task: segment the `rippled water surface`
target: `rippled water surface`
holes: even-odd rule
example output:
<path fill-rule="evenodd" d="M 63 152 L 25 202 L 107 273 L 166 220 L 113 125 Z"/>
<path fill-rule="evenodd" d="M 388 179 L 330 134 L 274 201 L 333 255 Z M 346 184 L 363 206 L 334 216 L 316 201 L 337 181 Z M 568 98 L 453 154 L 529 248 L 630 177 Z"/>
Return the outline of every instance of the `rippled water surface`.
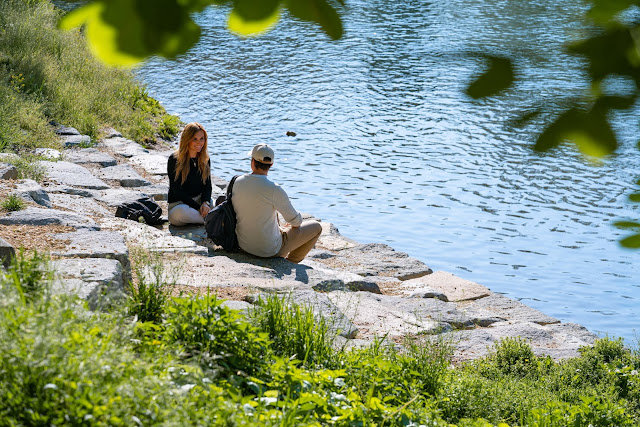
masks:
<path fill-rule="evenodd" d="M 185 121 L 201 121 L 209 131 L 213 173 L 226 178 L 249 169 L 246 153 L 255 143 L 268 142 L 276 150 L 276 163 L 269 176 L 287 189 L 297 208 L 337 225 L 342 234 L 362 242 L 383 242 L 424 261 L 434 270 L 446 270 L 522 301 L 564 321 L 577 322 L 598 333 L 624 337 L 632 344 L 640 321 L 640 253 L 621 249 L 616 242 L 623 235 L 611 225 L 616 219 L 640 217 L 640 208 L 625 201 L 639 175 L 638 111 L 616 117 L 616 126 L 623 143 L 617 155 L 597 165 L 586 161 L 570 148 L 540 155 L 530 149 L 541 123 L 520 129 L 506 123 L 532 104 L 552 105 L 553 98 L 579 95 L 585 88 L 577 59 L 559 53 L 563 40 L 580 35 L 585 29 L 579 24 L 583 9 L 581 1 L 428 1 L 352 0 L 345 18 L 345 38 L 333 43 L 313 27 L 284 17 L 275 30 L 258 39 L 241 40 L 224 31 L 226 9 L 210 8 L 196 18 L 204 30 L 201 43 L 178 61 L 153 60 L 137 71 L 152 95 Z M 462 92 L 483 63 L 465 53 L 480 51 L 518 55 L 518 71 L 527 81 L 495 101 L 471 102 Z M 286 130 L 297 132 L 297 137 L 285 137 Z"/>

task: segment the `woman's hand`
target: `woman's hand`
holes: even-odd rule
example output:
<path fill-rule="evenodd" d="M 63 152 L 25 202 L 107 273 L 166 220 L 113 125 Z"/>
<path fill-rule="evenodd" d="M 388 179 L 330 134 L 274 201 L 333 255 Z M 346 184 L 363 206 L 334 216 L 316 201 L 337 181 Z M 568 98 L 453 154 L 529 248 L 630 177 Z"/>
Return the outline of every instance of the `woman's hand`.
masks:
<path fill-rule="evenodd" d="M 208 202 L 203 202 L 205 203 L 202 203 L 199 209 L 200 215 L 204 218 L 208 214 L 211 209 L 211 208 Z"/>

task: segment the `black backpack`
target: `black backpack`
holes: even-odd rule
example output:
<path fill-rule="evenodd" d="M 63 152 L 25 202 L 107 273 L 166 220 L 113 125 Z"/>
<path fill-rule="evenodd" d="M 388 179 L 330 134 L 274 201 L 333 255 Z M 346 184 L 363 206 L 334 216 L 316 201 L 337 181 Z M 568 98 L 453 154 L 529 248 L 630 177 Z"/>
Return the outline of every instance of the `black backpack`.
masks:
<path fill-rule="evenodd" d="M 162 214 L 162 209 L 155 201 L 150 198 L 140 198 L 138 200 L 121 204 L 117 207 L 115 216 L 118 217 L 129 219 L 136 221 L 140 221 L 140 217 L 142 217 L 145 223 L 153 226 L 162 224 L 164 222 L 161 218 Z"/>
<path fill-rule="evenodd" d="M 231 201 L 232 193 L 232 189 L 235 181 L 238 176 L 234 176 L 231 180 L 227 188 L 226 197 L 223 201 L 212 209 L 207 215 L 205 219 L 205 228 L 208 236 L 217 246 L 222 246 L 225 251 L 230 252 L 235 252 L 238 248 L 237 236 L 235 232 L 236 224 L 236 215 Z"/>

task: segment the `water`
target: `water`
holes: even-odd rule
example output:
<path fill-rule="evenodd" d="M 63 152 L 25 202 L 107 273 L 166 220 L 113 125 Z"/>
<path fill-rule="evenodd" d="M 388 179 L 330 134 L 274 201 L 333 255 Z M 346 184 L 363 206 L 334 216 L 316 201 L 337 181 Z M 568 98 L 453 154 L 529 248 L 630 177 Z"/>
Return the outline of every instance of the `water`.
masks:
<path fill-rule="evenodd" d="M 227 179 L 250 168 L 246 154 L 255 143 L 267 142 L 275 148 L 276 162 L 269 176 L 284 186 L 298 209 L 334 223 L 344 235 L 362 242 L 383 242 L 422 260 L 435 270 L 445 270 L 519 300 L 561 320 L 579 323 L 602 335 L 621 336 L 633 345 L 640 318 L 640 252 L 621 249 L 616 242 L 625 234 L 612 227 L 613 220 L 640 217 L 640 209 L 626 201 L 638 175 L 638 111 L 614 117 L 622 144 L 617 154 L 596 165 L 569 148 L 538 155 L 530 148 L 543 121 L 517 129 L 506 123 L 532 104 L 552 105 L 553 98 L 579 96 L 585 88 L 578 59 L 559 53 L 562 41 L 587 31 L 579 21 L 585 6 L 578 0 L 557 3 L 550 0 L 518 1 L 447 0 L 443 2 L 411 1 L 352 0 L 345 21 L 345 38 L 333 43 L 313 26 L 283 18 L 275 30 L 258 39 L 241 40 L 224 31 L 226 9 L 210 8 L 196 18 L 203 29 L 202 41 L 178 61 L 152 60 L 137 71 L 150 93 L 185 121 L 200 121 L 209 131 L 213 173 Z M 526 79 L 502 98 L 474 103 L 462 94 L 467 83 L 481 70 L 482 62 L 464 53 L 481 51 L 518 54 L 517 70 Z M 623 90 L 628 82 L 612 81 L 611 90 Z M 290 129 L 298 134 L 295 138 L 284 136 Z"/>

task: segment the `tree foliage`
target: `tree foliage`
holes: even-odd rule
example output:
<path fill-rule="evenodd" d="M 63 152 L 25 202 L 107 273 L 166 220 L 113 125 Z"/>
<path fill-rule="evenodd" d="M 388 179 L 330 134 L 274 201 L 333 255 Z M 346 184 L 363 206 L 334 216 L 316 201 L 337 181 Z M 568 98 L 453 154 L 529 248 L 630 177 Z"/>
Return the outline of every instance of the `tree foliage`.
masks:
<path fill-rule="evenodd" d="M 341 0 L 93 0 L 66 14 L 60 21 L 60 28 L 69 29 L 84 26 L 87 39 L 95 55 L 107 64 L 122 66 L 132 66 L 153 55 L 173 58 L 183 53 L 196 44 L 200 36 L 200 28 L 193 20 L 191 15 L 202 10 L 211 5 L 227 5 L 232 7 L 227 22 L 228 31 L 244 36 L 252 36 L 260 34 L 274 26 L 279 20 L 282 10 L 286 9 L 292 17 L 319 25 L 331 39 L 339 39 L 343 33 L 342 21 L 339 13 L 344 5 Z"/>

